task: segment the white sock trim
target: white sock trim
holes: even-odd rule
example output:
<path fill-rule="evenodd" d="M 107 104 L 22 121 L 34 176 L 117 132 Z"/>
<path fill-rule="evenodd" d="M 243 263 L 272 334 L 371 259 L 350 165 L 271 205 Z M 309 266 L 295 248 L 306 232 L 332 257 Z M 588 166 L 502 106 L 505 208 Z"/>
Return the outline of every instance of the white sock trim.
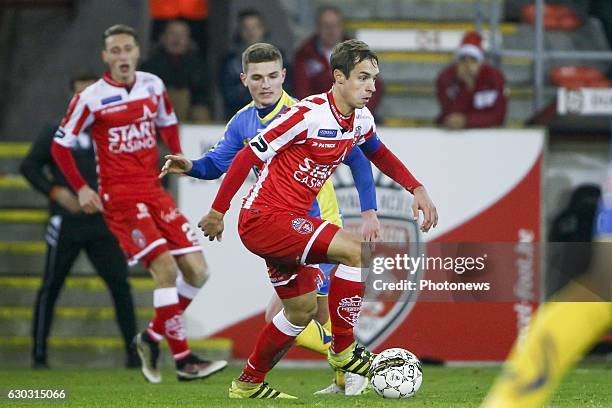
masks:
<path fill-rule="evenodd" d="M 273 323 L 280 331 L 288 336 L 295 337 L 299 335 L 303 331 L 305 327 L 303 326 L 299 326 L 295 325 L 288 321 L 284 313 L 284 309 L 282 309 L 272 320 Z"/>
<path fill-rule="evenodd" d="M 362 268 L 358 267 L 351 267 L 343 264 L 339 264 L 335 272 L 335 277 L 354 282 L 365 282 L 366 274 L 362 272 Z"/>
<path fill-rule="evenodd" d="M 194 299 L 197 295 L 200 289 L 191 285 L 185 281 L 181 273 L 178 274 L 176 281 L 176 286 L 178 294 L 186 298 L 190 299 Z"/>
<path fill-rule="evenodd" d="M 162 307 L 178 303 L 178 293 L 176 287 L 171 287 L 167 288 L 163 288 L 155 289 L 153 293 L 153 303 L 154 307 Z"/>

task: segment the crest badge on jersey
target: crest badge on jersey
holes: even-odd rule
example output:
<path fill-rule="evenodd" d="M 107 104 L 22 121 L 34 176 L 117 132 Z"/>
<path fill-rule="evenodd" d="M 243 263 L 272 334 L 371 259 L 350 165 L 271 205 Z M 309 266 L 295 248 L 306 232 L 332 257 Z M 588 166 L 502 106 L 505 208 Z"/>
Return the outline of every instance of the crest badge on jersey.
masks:
<path fill-rule="evenodd" d="M 146 237 L 145 239 L 143 232 L 138 229 L 133 229 L 131 235 L 133 241 L 138 247 L 143 248 L 146 246 Z"/>
<path fill-rule="evenodd" d="M 315 230 L 314 229 L 313 223 L 309 220 L 302 218 L 294 218 L 291 222 L 292 226 L 298 233 L 306 235 L 311 233 Z"/>
<path fill-rule="evenodd" d="M 357 138 L 361 136 L 362 127 L 360 125 L 356 127 L 354 132 L 355 138 Z"/>

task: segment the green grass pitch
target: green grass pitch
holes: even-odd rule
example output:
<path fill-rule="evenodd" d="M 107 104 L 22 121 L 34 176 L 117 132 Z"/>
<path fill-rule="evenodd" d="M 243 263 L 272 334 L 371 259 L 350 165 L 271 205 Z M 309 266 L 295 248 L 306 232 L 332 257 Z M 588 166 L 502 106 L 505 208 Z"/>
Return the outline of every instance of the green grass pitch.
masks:
<path fill-rule="evenodd" d="M 495 367 L 468 368 L 424 366 L 424 385 L 415 397 L 403 401 L 383 400 L 372 392 L 364 396 L 347 398 L 342 396 L 314 397 L 311 393 L 331 383 L 331 372 L 325 369 L 274 369 L 267 379 L 274 387 L 300 397 L 297 401 L 264 400 L 230 400 L 227 396 L 227 389 L 232 378 L 240 372 L 236 367 L 229 368 L 220 374 L 205 380 L 185 383 L 179 383 L 171 370 L 164 370 L 164 383 L 156 385 L 146 383 L 138 370 L 112 369 L 63 369 L 36 371 L 25 369 L 0 369 L 0 389 L 3 394 L 0 398 L 0 407 L 110 407 L 181 407 L 202 407 L 207 408 L 231 406 L 235 407 L 260 406 L 271 407 L 284 406 L 333 407 L 371 407 L 404 405 L 412 407 L 478 407 L 498 371 Z M 551 407 L 612 407 L 612 368 L 610 364 L 581 364 L 565 380 L 551 402 Z M 67 394 L 66 401 L 46 401 L 26 402 L 9 401 L 6 397 L 8 389 L 65 389 Z"/>

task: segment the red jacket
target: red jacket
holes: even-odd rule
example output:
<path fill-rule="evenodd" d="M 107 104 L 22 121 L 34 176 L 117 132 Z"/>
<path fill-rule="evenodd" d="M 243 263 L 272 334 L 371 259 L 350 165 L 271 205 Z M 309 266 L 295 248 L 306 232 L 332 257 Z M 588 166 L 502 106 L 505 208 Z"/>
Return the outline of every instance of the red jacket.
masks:
<path fill-rule="evenodd" d="M 293 73 L 293 94 L 300 100 L 308 96 L 326 92 L 331 88 L 333 81 L 333 77 L 330 63 L 325 55 L 320 52 L 317 46 L 317 39 L 315 35 L 304 43 L 298 50 L 294 58 Z M 376 115 L 376 109 L 383 95 L 384 87 L 382 80 L 379 78 L 376 82 L 376 91 L 367 106 Z"/>
<path fill-rule="evenodd" d="M 441 108 L 441 112 L 437 119 L 437 123 L 442 124 L 447 116 L 452 113 L 461 113 L 467 116 L 466 128 L 492 127 L 503 125 L 506 114 L 507 99 L 505 93 L 505 80 L 503 74 L 495 68 L 489 65 L 483 64 L 480 70 L 473 90 L 468 90 L 464 83 L 456 77 L 456 65 L 452 64 L 444 69 L 439 75 L 436 82 L 438 100 Z"/>

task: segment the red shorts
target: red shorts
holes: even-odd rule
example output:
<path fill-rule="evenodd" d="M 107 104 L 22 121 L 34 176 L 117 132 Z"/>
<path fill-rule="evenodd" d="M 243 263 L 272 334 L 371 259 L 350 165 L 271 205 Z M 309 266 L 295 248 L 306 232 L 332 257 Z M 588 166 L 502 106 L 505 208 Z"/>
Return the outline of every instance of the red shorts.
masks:
<path fill-rule="evenodd" d="M 339 227 L 324 220 L 306 215 L 284 212 L 264 211 L 251 209 L 247 210 L 241 210 L 238 228 L 240 237 L 247 249 L 265 259 L 268 269 L 269 278 L 276 291 L 281 299 L 292 298 L 316 290 L 322 274 L 316 263 L 328 263 L 327 252 L 329 246 Z"/>
<path fill-rule="evenodd" d="M 173 255 L 178 256 L 188 253 L 202 251 L 195 231 L 176 206 L 174 199 L 163 189 L 159 189 L 155 195 L 147 198 L 122 198 L 103 201 L 105 222 L 118 240 L 128 260 L 128 264 L 132 266 L 141 261 L 146 268 L 158 256 L 167 251 Z"/>

